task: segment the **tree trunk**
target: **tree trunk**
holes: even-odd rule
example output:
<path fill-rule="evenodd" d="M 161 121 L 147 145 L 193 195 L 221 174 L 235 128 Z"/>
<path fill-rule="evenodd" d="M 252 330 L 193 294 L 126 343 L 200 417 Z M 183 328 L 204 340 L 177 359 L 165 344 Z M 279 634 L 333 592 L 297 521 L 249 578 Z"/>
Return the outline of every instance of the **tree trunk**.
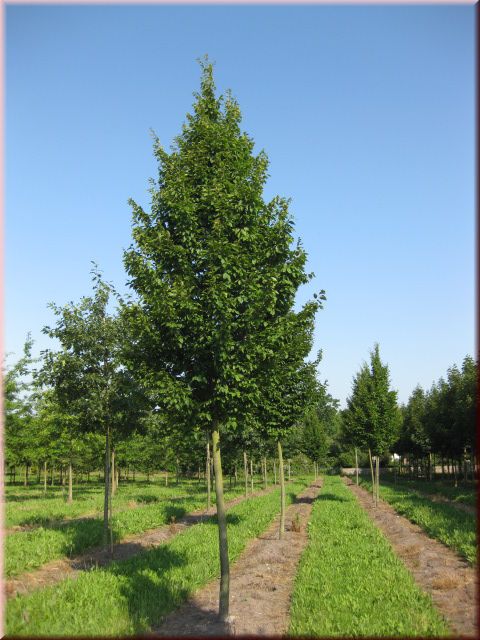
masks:
<path fill-rule="evenodd" d="M 276 466 L 276 462 L 275 459 L 273 464 L 274 468 L 274 485 L 278 484 L 277 483 L 277 479 Z"/>
<path fill-rule="evenodd" d="M 371 471 L 372 483 L 372 498 L 374 506 L 376 506 L 375 497 L 375 482 L 373 466 L 372 461 L 372 457 L 370 447 L 369 450 L 369 459 Z"/>
<path fill-rule="evenodd" d="M 166 471 L 165 474 L 165 486 L 168 486 L 168 471 Z"/>
<path fill-rule="evenodd" d="M 355 449 L 355 457 L 356 475 L 356 483 L 358 487 L 359 482 L 359 478 L 358 459 L 358 452 L 356 446 Z"/>
<path fill-rule="evenodd" d="M 229 613 L 229 565 L 226 516 L 223 492 L 223 480 L 221 462 L 220 445 L 220 437 L 218 427 L 214 422 L 212 435 L 213 451 L 213 460 L 215 475 L 215 480 L 216 502 L 219 537 L 220 571 L 221 569 L 219 600 L 219 614 L 220 620 L 224 622 L 227 618 Z"/>
<path fill-rule="evenodd" d="M 46 495 L 47 489 L 47 461 L 44 461 L 44 492 Z"/>
<path fill-rule="evenodd" d="M 110 470 L 110 440 L 109 427 L 107 427 L 106 436 L 105 464 L 104 475 L 105 484 L 104 499 L 104 516 L 103 541 L 104 549 L 107 550 L 108 546 L 109 522 L 109 514 Z"/>
<path fill-rule="evenodd" d="M 280 485 L 281 491 L 281 503 L 280 520 L 279 535 L 279 539 L 282 539 L 285 531 L 285 481 L 284 476 L 283 455 L 280 440 L 278 440 L 277 443 L 279 466 Z"/>
<path fill-rule="evenodd" d="M 207 509 L 211 509 L 211 484 L 210 461 L 210 443 L 208 438 L 207 442 L 206 453 L 207 457 L 206 462 L 206 469 L 207 489 Z"/>
<path fill-rule="evenodd" d="M 251 487 L 251 491 L 252 495 L 254 491 L 254 486 L 253 469 L 253 465 L 252 458 L 250 458 L 250 473 Z"/>
<path fill-rule="evenodd" d="M 40 462 L 38 462 L 37 467 L 37 484 L 40 484 L 41 480 L 41 473 Z"/>
<path fill-rule="evenodd" d="M 16 478 L 16 467 L 14 464 L 13 469 L 13 483 L 15 486 Z"/>
<path fill-rule="evenodd" d="M 28 485 L 28 466 L 29 465 L 25 464 L 24 471 L 24 487 L 27 487 Z"/>
<path fill-rule="evenodd" d="M 236 487 L 238 479 L 238 476 L 237 467 L 235 464 L 234 470 L 235 486 Z"/>
<path fill-rule="evenodd" d="M 378 504 L 379 498 L 379 483 L 380 473 L 379 460 L 379 456 L 376 456 L 376 504 Z"/>
<path fill-rule="evenodd" d="M 119 483 L 119 477 L 120 475 L 118 466 L 117 465 L 116 476 L 115 488 L 118 489 Z"/>
<path fill-rule="evenodd" d="M 52 466 L 51 473 L 51 485 L 53 488 L 54 484 L 54 476 L 55 468 L 56 467 Z"/>
<path fill-rule="evenodd" d="M 177 457 L 176 459 L 176 483 L 177 487 L 179 483 L 179 461 Z"/>
<path fill-rule="evenodd" d="M 72 471 L 72 464 L 70 460 L 68 468 L 68 496 L 67 501 L 70 505 L 73 501 L 73 492 Z"/>
<path fill-rule="evenodd" d="M 268 485 L 267 472 L 267 464 L 266 457 L 263 458 L 264 472 L 264 487 L 266 490 Z"/>
<path fill-rule="evenodd" d="M 291 477 L 291 462 L 289 458 L 288 463 L 288 480 L 290 483 Z"/>
<path fill-rule="evenodd" d="M 245 486 L 245 497 L 247 497 L 248 491 L 248 472 L 247 455 L 245 450 L 243 453 L 244 462 L 244 466 Z"/>
<path fill-rule="evenodd" d="M 111 458 L 111 467 L 110 471 L 111 481 L 111 495 L 112 499 L 115 494 L 115 451 L 114 447 L 112 447 Z"/>

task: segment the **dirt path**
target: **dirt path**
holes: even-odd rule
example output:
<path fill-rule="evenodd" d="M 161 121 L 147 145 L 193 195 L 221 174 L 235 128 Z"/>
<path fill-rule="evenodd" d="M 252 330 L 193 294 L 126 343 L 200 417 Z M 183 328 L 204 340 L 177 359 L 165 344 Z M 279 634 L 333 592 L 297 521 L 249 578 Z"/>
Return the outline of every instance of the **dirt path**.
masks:
<path fill-rule="evenodd" d="M 388 503 L 380 500 L 377 509 L 373 508 L 371 493 L 353 483 L 350 479 L 345 479 L 345 483 L 355 495 L 361 505 L 390 542 L 394 550 L 407 567 L 422 590 L 430 594 L 435 605 L 455 634 L 477 637 L 477 608 L 476 599 L 477 581 L 475 569 L 450 549 L 438 541 L 428 537 L 422 529 L 397 513 Z"/>
<path fill-rule="evenodd" d="M 216 507 L 212 506 L 209 510 L 198 510 L 186 515 L 174 523 L 144 532 L 126 537 L 120 542 L 113 545 L 113 555 L 99 548 L 93 549 L 86 553 L 72 558 L 64 558 L 52 561 L 37 569 L 6 580 L 5 585 L 5 591 L 8 598 L 58 583 L 67 577 L 74 579 L 83 571 L 108 565 L 113 561 L 124 560 L 131 557 L 144 550 L 163 544 L 185 529 L 200 522 L 205 518 L 216 514 Z M 248 494 L 248 498 L 273 491 L 278 486 L 272 485 L 270 487 Z M 225 503 L 228 509 L 246 499 L 241 495 Z"/>
<path fill-rule="evenodd" d="M 261 536 L 249 542 L 240 557 L 230 569 L 230 617 L 227 625 L 218 621 L 218 602 L 219 580 L 214 580 L 200 590 L 182 606 L 167 616 L 162 625 L 153 631 L 155 635 L 174 637 L 191 636 L 253 635 L 258 636 L 278 636 L 286 634 L 288 629 L 291 593 L 298 563 L 308 540 L 306 529 L 313 502 L 320 490 L 322 480 L 318 480 L 301 494 L 286 510 L 286 531 L 283 540 L 278 539 L 279 516 Z"/>

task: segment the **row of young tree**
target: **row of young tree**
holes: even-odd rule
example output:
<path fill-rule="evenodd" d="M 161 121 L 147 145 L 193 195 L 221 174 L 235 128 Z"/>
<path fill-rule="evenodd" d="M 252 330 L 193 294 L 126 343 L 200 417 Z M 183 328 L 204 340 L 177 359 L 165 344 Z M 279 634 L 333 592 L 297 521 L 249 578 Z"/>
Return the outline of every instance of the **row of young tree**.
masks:
<path fill-rule="evenodd" d="M 435 468 L 440 466 L 442 475 L 448 470 L 456 476 L 463 473 L 465 480 L 470 473 L 473 480 L 475 469 L 478 465 L 476 439 L 476 405 L 478 378 L 477 364 L 471 356 L 465 356 L 461 368 L 454 365 L 448 369 L 446 379 L 441 378 L 426 392 L 419 385 L 413 391 L 406 405 L 402 407 L 402 422 L 399 436 L 394 449 L 408 462 L 404 472 L 419 474 L 431 478 Z"/>

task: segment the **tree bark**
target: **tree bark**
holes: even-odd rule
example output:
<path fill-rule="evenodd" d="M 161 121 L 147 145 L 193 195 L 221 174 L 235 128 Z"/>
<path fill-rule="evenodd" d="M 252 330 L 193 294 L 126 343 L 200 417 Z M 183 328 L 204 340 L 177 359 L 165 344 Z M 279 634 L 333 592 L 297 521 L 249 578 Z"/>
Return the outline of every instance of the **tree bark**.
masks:
<path fill-rule="evenodd" d="M 267 464 L 266 457 L 263 458 L 264 472 L 264 487 L 266 490 L 268 485 L 267 472 Z"/>
<path fill-rule="evenodd" d="M 73 501 L 73 486 L 72 469 L 72 465 L 71 461 L 69 461 L 68 470 L 68 496 L 67 501 L 70 505 Z"/>
<path fill-rule="evenodd" d="M 220 569 L 221 570 L 219 600 L 219 616 L 221 621 L 225 621 L 229 613 L 229 564 L 226 515 L 223 492 L 223 481 L 220 448 L 220 436 L 218 426 L 214 424 L 212 433 L 213 455 L 213 461 L 215 476 L 215 480 L 216 502 L 219 539 Z"/>
<path fill-rule="evenodd" d="M 274 468 L 274 482 L 275 486 L 277 483 L 277 479 L 276 466 L 276 462 L 275 459 L 273 464 Z"/>
<path fill-rule="evenodd" d="M 253 465 L 252 458 L 250 458 L 250 472 L 251 490 L 252 495 L 254 491 L 254 486 L 253 469 Z"/>
<path fill-rule="evenodd" d="M 165 486 L 168 486 L 168 469 L 165 473 Z"/>
<path fill-rule="evenodd" d="M 374 472 L 373 468 L 372 457 L 370 447 L 369 450 L 369 458 L 371 471 L 372 481 L 372 498 L 374 506 L 376 506 L 375 497 L 375 483 Z"/>
<path fill-rule="evenodd" d="M 243 451 L 244 465 L 245 486 L 245 497 L 247 497 L 248 491 L 248 471 L 247 456 L 246 451 Z"/>
<path fill-rule="evenodd" d="M 109 427 L 107 427 L 106 436 L 105 464 L 104 475 L 105 484 L 104 503 L 104 515 L 103 538 L 104 549 L 107 550 L 108 546 L 109 522 L 109 509 L 110 475 L 110 438 Z"/>
<path fill-rule="evenodd" d="M 356 446 L 355 449 L 355 457 L 356 475 L 356 483 L 358 487 L 359 482 L 359 478 L 358 459 L 358 452 Z"/>
<path fill-rule="evenodd" d="M 279 468 L 281 501 L 280 520 L 279 535 L 279 539 L 282 539 L 285 531 L 285 484 L 284 473 L 283 458 L 282 447 L 279 439 L 277 442 L 278 455 L 279 463 Z"/>
<path fill-rule="evenodd" d="M 112 447 L 111 458 L 111 467 L 110 471 L 111 481 L 111 495 L 112 499 L 115 494 L 115 451 L 114 447 Z"/>
<path fill-rule="evenodd" d="M 289 458 L 288 463 L 288 480 L 290 483 L 291 477 L 291 462 Z"/>
<path fill-rule="evenodd" d="M 378 505 L 379 497 L 379 479 L 380 473 L 379 460 L 379 456 L 376 456 L 376 502 Z"/>
<path fill-rule="evenodd" d="M 207 490 L 207 509 L 211 509 L 211 484 L 210 461 L 210 446 L 209 437 L 208 437 L 206 449 L 207 460 L 206 461 L 206 468 Z"/>
<path fill-rule="evenodd" d="M 47 461 L 44 461 L 44 492 L 46 495 L 47 489 Z"/>

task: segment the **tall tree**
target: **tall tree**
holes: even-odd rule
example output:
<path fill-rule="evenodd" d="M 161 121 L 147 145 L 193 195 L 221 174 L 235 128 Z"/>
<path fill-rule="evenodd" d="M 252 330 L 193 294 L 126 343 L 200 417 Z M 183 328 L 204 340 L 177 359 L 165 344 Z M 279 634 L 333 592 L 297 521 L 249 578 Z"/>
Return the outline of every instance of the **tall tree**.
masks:
<path fill-rule="evenodd" d="M 241 111 L 231 95 L 216 97 L 212 65 L 204 60 L 200 91 L 170 154 L 155 140 L 155 152 L 159 165 L 158 181 L 152 185 L 150 214 L 132 200 L 134 245 L 125 254 L 125 265 L 138 300 L 127 312 L 135 329 L 132 338 L 132 355 L 137 361 L 137 367 L 157 392 L 157 401 L 188 431 L 201 425 L 212 439 L 217 505 L 221 573 L 219 615 L 226 620 L 229 608 L 229 565 L 220 446 L 221 436 L 231 429 L 241 431 L 245 416 L 253 412 L 261 396 L 258 372 L 278 346 L 277 319 L 290 311 L 297 287 L 309 279 L 304 270 L 306 255 L 299 245 L 293 247 L 293 225 L 286 200 L 278 197 L 267 203 L 262 198 L 268 163 L 265 153 L 253 154 L 254 141 L 240 129 Z"/>

